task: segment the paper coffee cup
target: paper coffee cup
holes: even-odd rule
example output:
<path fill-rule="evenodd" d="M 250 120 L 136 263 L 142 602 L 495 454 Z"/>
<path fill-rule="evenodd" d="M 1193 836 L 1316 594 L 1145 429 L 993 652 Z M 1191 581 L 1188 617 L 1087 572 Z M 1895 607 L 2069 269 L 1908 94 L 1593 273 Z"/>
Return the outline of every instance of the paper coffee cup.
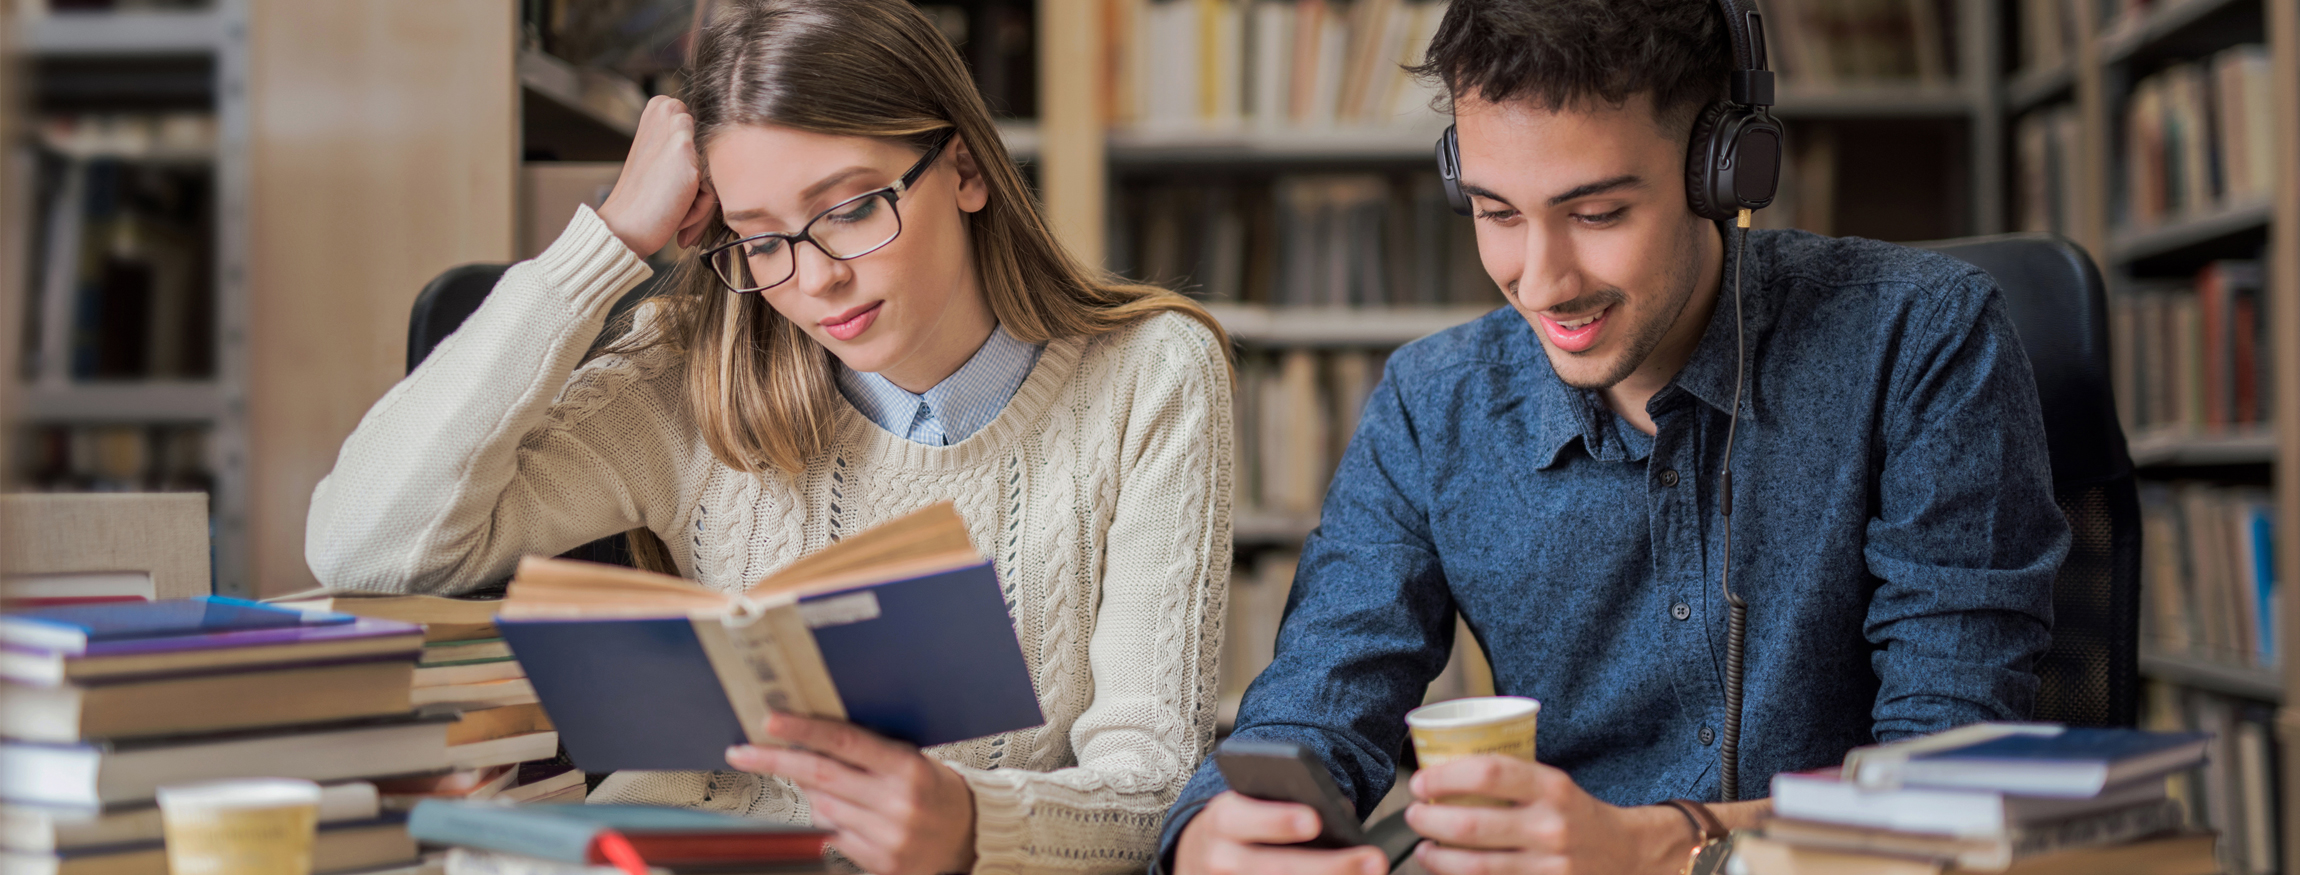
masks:
<path fill-rule="evenodd" d="M 1502 755 L 1535 762 L 1536 734 L 1540 703 L 1532 698 L 1510 696 L 1461 698 L 1423 706 L 1408 713 L 1405 718 L 1419 763 L 1425 769 L 1467 757 L 1482 755 Z M 1484 795 L 1462 794 L 1430 800 L 1439 804 L 1508 807 L 1509 801 Z"/>
<path fill-rule="evenodd" d="M 284 779 L 248 779 L 159 788 L 157 795 L 162 817 L 170 875 L 310 875 L 321 790 L 315 782 Z"/>

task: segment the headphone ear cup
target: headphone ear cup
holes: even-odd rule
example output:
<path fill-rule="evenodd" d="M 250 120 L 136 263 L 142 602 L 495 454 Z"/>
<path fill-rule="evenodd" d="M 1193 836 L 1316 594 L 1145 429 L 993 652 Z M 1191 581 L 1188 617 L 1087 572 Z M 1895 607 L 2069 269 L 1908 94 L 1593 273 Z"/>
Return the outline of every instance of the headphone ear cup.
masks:
<path fill-rule="evenodd" d="M 1732 104 L 1720 101 L 1709 104 L 1696 118 L 1688 143 L 1685 181 L 1689 208 L 1695 214 L 1714 221 L 1733 219 L 1737 211 L 1731 197 L 1718 198 L 1719 182 L 1717 171 L 1719 160 L 1732 143 L 1720 138 L 1720 133 L 1730 134 L 1725 123 L 1729 114 L 1737 110 Z"/>

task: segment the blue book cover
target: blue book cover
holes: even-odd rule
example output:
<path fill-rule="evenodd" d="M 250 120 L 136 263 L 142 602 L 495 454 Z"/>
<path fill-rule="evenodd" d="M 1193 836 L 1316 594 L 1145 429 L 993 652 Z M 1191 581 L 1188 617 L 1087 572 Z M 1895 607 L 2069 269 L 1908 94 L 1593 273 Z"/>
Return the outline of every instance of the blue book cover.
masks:
<path fill-rule="evenodd" d="M 0 615 L 0 640 L 43 649 L 77 652 L 94 643 L 294 627 L 351 623 L 354 618 L 344 614 L 311 614 L 240 599 L 216 596 L 145 602 L 118 602 L 47 607 Z"/>
<path fill-rule="evenodd" d="M 2015 734 L 1957 748 L 1912 756 L 1910 761 L 1968 761 L 1981 760 L 1997 762 L 2112 764 L 2185 748 L 2196 748 L 2200 758 L 2202 743 L 2210 737 L 2201 733 L 2171 733 L 2124 729 L 2072 727 L 2051 735 Z"/>
<path fill-rule="evenodd" d="M 864 587 L 812 594 L 799 599 L 849 721 L 883 735 L 927 747 L 1041 725 L 1044 721 L 995 573 L 986 564 Z M 624 769 L 724 770 L 724 749 L 748 739 L 690 618 L 506 619 L 497 621 L 576 765 L 591 773 Z"/>

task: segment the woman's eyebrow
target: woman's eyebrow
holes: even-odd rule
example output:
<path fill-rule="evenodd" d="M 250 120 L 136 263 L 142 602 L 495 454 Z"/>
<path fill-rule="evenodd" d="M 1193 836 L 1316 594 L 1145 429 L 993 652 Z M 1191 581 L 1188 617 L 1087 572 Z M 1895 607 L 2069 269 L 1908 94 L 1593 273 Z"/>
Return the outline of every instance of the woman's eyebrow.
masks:
<path fill-rule="evenodd" d="M 813 200 L 825 191 L 856 176 L 871 172 L 875 168 L 859 165 L 855 165 L 836 172 L 811 185 L 801 192 L 800 198 L 802 202 Z M 769 211 L 764 208 L 752 208 L 723 214 L 722 221 L 729 223 L 739 222 L 764 217 Z"/>

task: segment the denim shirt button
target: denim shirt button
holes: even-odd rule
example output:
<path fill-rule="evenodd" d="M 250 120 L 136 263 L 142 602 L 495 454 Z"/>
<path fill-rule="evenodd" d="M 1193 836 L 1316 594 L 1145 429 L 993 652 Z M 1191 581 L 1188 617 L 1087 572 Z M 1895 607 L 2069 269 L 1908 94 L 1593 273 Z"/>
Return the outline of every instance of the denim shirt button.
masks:
<path fill-rule="evenodd" d="M 1672 488 L 1679 484 L 1679 474 L 1673 469 L 1664 469 L 1659 475 L 1659 481 L 1662 486 L 1666 488 Z"/>
<path fill-rule="evenodd" d="M 1691 614 L 1691 610 L 1687 604 L 1683 602 L 1678 602 L 1670 607 L 1670 613 L 1673 618 L 1680 621 L 1688 620 Z"/>
<path fill-rule="evenodd" d="M 1715 739 L 1715 734 L 1713 728 L 1706 726 L 1702 726 L 1698 732 L 1698 737 L 1701 744 L 1705 746 L 1711 745 Z"/>

